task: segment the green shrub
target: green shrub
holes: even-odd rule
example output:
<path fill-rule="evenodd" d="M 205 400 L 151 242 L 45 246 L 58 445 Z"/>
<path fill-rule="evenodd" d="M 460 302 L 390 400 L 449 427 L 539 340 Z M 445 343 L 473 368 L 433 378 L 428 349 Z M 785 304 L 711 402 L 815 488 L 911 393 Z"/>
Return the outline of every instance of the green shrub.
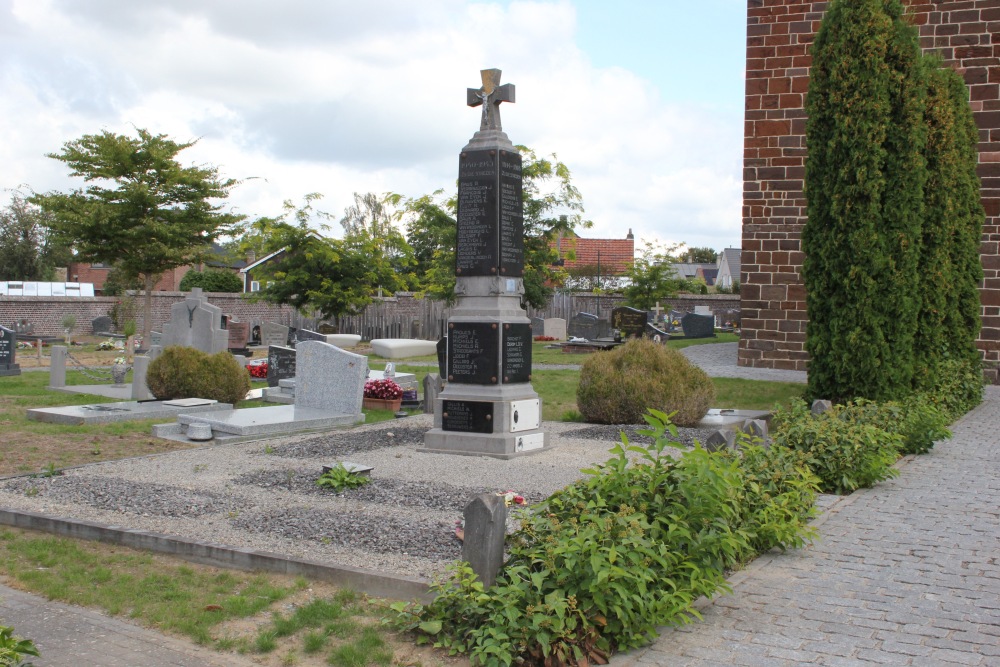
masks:
<path fill-rule="evenodd" d="M 928 387 L 924 394 L 929 402 L 941 409 L 950 423 L 961 417 L 982 402 L 984 383 L 981 364 L 978 359 L 973 361 L 965 360 L 949 359 L 938 362 L 932 376 L 926 383 Z"/>
<path fill-rule="evenodd" d="M 944 412 L 923 395 L 913 395 L 900 402 L 893 401 L 882 403 L 877 403 L 860 399 L 842 406 L 836 406 L 832 414 L 840 419 L 873 426 L 889 433 L 898 435 L 902 437 L 901 454 L 920 454 L 929 451 L 933 446 L 935 441 L 950 437 L 951 433 L 946 427 L 949 421 Z"/>
<path fill-rule="evenodd" d="M 494 586 L 486 591 L 466 563 L 455 565 L 450 579 L 434 584 L 435 600 L 427 606 L 396 604 L 402 627 L 420 632 L 420 639 L 455 652 L 469 653 L 475 665 L 509 665 L 523 659 L 528 664 L 604 664 L 612 652 L 642 645 L 656 637 L 656 626 L 688 623 L 698 616 L 692 605 L 697 598 L 728 589 L 723 571 L 750 558 L 757 550 L 798 545 L 811 533 L 806 526 L 815 482 L 793 456 L 752 448 L 745 458 L 708 452 L 699 446 L 674 458 L 667 450 L 683 447 L 666 436 L 677 436 L 665 413 L 654 412 L 649 421 L 655 441 L 651 448 L 630 445 L 627 439 L 611 450 L 612 459 L 584 472 L 588 475 L 532 508 L 510 540 L 508 559 Z M 766 470 L 769 461 L 779 461 L 782 468 L 769 476 Z"/>
<path fill-rule="evenodd" d="M 629 424 L 642 423 L 647 407 L 672 414 L 672 421 L 681 426 L 693 426 L 705 415 L 715 397 L 715 388 L 707 374 L 689 361 L 680 352 L 648 340 L 635 339 L 614 350 L 593 355 L 582 365 L 577 393 L 578 409 L 586 423 Z"/>
<path fill-rule="evenodd" d="M 808 465 L 820 480 L 820 488 L 823 492 L 842 494 L 849 493 L 859 488 L 867 488 L 878 482 L 899 475 L 892 465 L 898 458 L 903 446 L 903 437 L 866 423 L 840 418 L 837 408 L 813 417 L 803 401 L 799 400 L 793 410 L 796 416 L 781 415 L 772 422 L 776 428 L 773 434 L 774 442 L 778 445 L 802 452 Z"/>
<path fill-rule="evenodd" d="M 238 293 L 244 291 L 244 284 L 240 277 L 231 271 L 220 269 L 209 269 L 202 272 L 192 269 L 185 274 L 179 285 L 180 291 L 189 291 L 197 286 L 207 292 L 219 292 Z"/>
<path fill-rule="evenodd" d="M 211 355 L 191 347 L 171 346 L 164 349 L 163 353 L 150 363 L 147 372 L 147 385 L 153 395 L 160 400 L 168 400 L 193 397 L 211 399 L 235 405 L 245 398 L 250 389 L 250 375 L 229 352 L 221 352 Z"/>

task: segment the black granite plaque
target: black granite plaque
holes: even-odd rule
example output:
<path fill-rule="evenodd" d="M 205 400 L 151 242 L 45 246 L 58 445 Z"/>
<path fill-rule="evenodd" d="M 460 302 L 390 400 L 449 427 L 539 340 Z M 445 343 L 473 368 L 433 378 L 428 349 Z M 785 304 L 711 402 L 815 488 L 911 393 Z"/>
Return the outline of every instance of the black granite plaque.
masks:
<path fill-rule="evenodd" d="M 294 349 L 286 347 L 276 346 L 268 346 L 268 364 L 267 381 L 269 387 L 278 387 L 279 380 L 294 378 L 296 369 L 296 354 Z"/>
<path fill-rule="evenodd" d="M 618 330 L 623 338 L 634 337 L 642 337 L 646 329 L 646 325 L 648 318 L 646 311 L 636 309 L 628 307 L 622 307 L 612 310 L 611 323 L 612 328 Z"/>
<path fill-rule="evenodd" d="M 442 405 L 442 430 L 475 433 L 493 433 L 493 412 L 494 404 L 490 402 L 443 400 Z"/>
<path fill-rule="evenodd" d="M 532 335 L 530 324 L 523 323 L 503 324 L 503 383 L 520 383 L 529 382 L 531 377 Z"/>
<path fill-rule="evenodd" d="M 13 330 L 0 326 L 0 376 L 20 375 L 19 365 L 15 363 L 16 358 L 17 336 Z"/>
<path fill-rule="evenodd" d="M 498 383 L 499 375 L 499 344 L 500 338 L 497 323 L 450 323 L 447 347 L 448 382 L 489 385 Z"/>
<path fill-rule="evenodd" d="M 499 214 L 500 274 L 506 277 L 522 277 L 524 265 L 522 184 L 522 158 L 517 152 L 499 151 Z"/>
<path fill-rule="evenodd" d="M 327 342 L 327 336 L 307 329 L 299 329 L 294 332 L 296 342 L 311 341 Z"/>
<path fill-rule="evenodd" d="M 461 277 L 497 275 L 499 269 L 498 242 L 497 203 L 498 161 L 495 151 L 469 151 L 460 156 L 458 195 L 456 253 L 456 275 Z"/>

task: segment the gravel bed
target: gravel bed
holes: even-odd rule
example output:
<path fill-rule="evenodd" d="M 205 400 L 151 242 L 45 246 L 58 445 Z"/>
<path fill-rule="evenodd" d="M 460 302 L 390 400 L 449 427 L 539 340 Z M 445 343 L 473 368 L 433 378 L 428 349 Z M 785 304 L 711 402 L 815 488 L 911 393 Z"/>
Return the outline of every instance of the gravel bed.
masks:
<path fill-rule="evenodd" d="M 83 504 L 95 508 L 118 513 L 148 516 L 177 517 L 199 517 L 204 515 L 232 511 L 232 499 L 210 491 L 197 491 L 163 484 L 137 483 L 114 477 L 74 477 L 60 475 L 52 477 L 13 479 L 5 484 L 3 488 L 29 496 L 35 496 L 64 503 Z"/>
<path fill-rule="evenodd" d="M 422 445 L 427 428 L 406 427 L 401 425 L 393 426 L 397 422 L 389 422 L 389 426 L 375 429 L 361 429 L 344 433 L 337 433 L 270 448 L 267 453 L 277 456 L 293 458 L 311 458 L 348 455 L 396 446 L 417 446 Z"/>
<path fill-rule="evenodd" d="M 359 549 L 372 553 L 409 555 L 413 554 L 432 561 L 451 561 L 461 556 L 461 544 L 454 535 L 455 521 L 392 516 L 377 508 L 370 510 L 333 515 L 327 512 L 304 508 L 291 508 L 282 510 L 242 513 L 231 520 L 231 524 L 238 529 L 280 536 L 298 541 L 307 540 L 354 550 Z"/>
<path fill-rule="evenodd" d="M 397 507 L 420 508 L 461 513 L 471 498 L 487 493 L 495 493 L 496 489 L 482 487 L 460 486 L 442 482 L 414 482 L 390 478 L 372 477 L 367 485 L 338 492 L 315 485 L 317 476 L 314 471 L 290 470 L 283 471 L 269 470 L 260 470 L 234 478 L 233 483 L 240 485 L 250 485 L 268 489 L 279 488 L 294 493 L 328 498 L 347 499 L 358 502 Z M 529 503 L 539 502 L 547 496 L 541 492 L 518 489 L 519 494 L 525 497 Z"/>
<path fill-rule="evenodd" d="M 568 430 L 563 434 L 567 437 L 606 441 L 620 441 L 620 434 L 624 431 L 630 443 L 648 446 L 654 442 L 654 438 L 638 433 L 638 431 L 648 429 L 648 425 L 621 424 L 623 425 L 596 425 L 586 426 L 573 430 Z M 677 436 L 676 441 L 688 446 L 693 446 L 694 439 L 703 442 L 715 429 L 677 427 Z"/>

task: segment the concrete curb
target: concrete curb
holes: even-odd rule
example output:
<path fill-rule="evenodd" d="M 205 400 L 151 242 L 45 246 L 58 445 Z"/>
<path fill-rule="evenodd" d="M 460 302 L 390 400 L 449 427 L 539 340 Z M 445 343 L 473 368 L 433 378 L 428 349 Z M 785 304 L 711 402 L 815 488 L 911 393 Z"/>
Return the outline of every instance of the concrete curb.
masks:
<path fill-rule="evenodd" d="M 194 541 L 167 535 L 100 524 L 93 522 L 55 517 L 37 513 L 0 508 L 0 524 L 43 532 L 76 539 L 93 540 L 170 555 L 186 560 L 207 565 L 239 570 L 272 572 L 321 580 L 373 596 L 399 600 L 431 601 L 433 597 L 429 592 L 429 583 L 423 579 L 397 576 L 345 566 L 338 566 L 284 556 L 279 554 Z"/>

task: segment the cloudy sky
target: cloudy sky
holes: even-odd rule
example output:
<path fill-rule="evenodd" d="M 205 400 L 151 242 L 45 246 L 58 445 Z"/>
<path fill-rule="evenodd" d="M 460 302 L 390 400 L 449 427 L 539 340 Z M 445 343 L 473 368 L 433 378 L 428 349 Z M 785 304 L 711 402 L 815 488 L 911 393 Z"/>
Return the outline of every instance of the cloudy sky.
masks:
<path fill-rule="evenodd" d="M 740 245 L 740 229 L 745 0 L 543 0 L 537 1 L 405 0 L 0 0 L 0 189 L 26 185 L 39 192 L 80 187 L 62 163 L 44 156 L 77 137 L 97 132 L 134 133 L 135 126 L 198 144 L 180 154 L 181 163 L 212 164 L 226 177 L 246 179 L 229 200 L 235 209 L 252 217 L 279 214 L 282 201 L 316 191 L 324 195 L 320 208 L 340 216 L 355 192 L 397 192 L 409 197 L 455 188 L 459 151 L 478 128 L 480 112 L 465 106 L 466 87 L 480 87 L 479 69 L 497 67 L 516 88 L 517 103 L 501 106 L 503 126 L 511 140 L 546 155 L 554 153 L 571 169 L 593 227 L 586 236 L 619 239 L 631 228 L 639 239 L 720 248 Z"/>

